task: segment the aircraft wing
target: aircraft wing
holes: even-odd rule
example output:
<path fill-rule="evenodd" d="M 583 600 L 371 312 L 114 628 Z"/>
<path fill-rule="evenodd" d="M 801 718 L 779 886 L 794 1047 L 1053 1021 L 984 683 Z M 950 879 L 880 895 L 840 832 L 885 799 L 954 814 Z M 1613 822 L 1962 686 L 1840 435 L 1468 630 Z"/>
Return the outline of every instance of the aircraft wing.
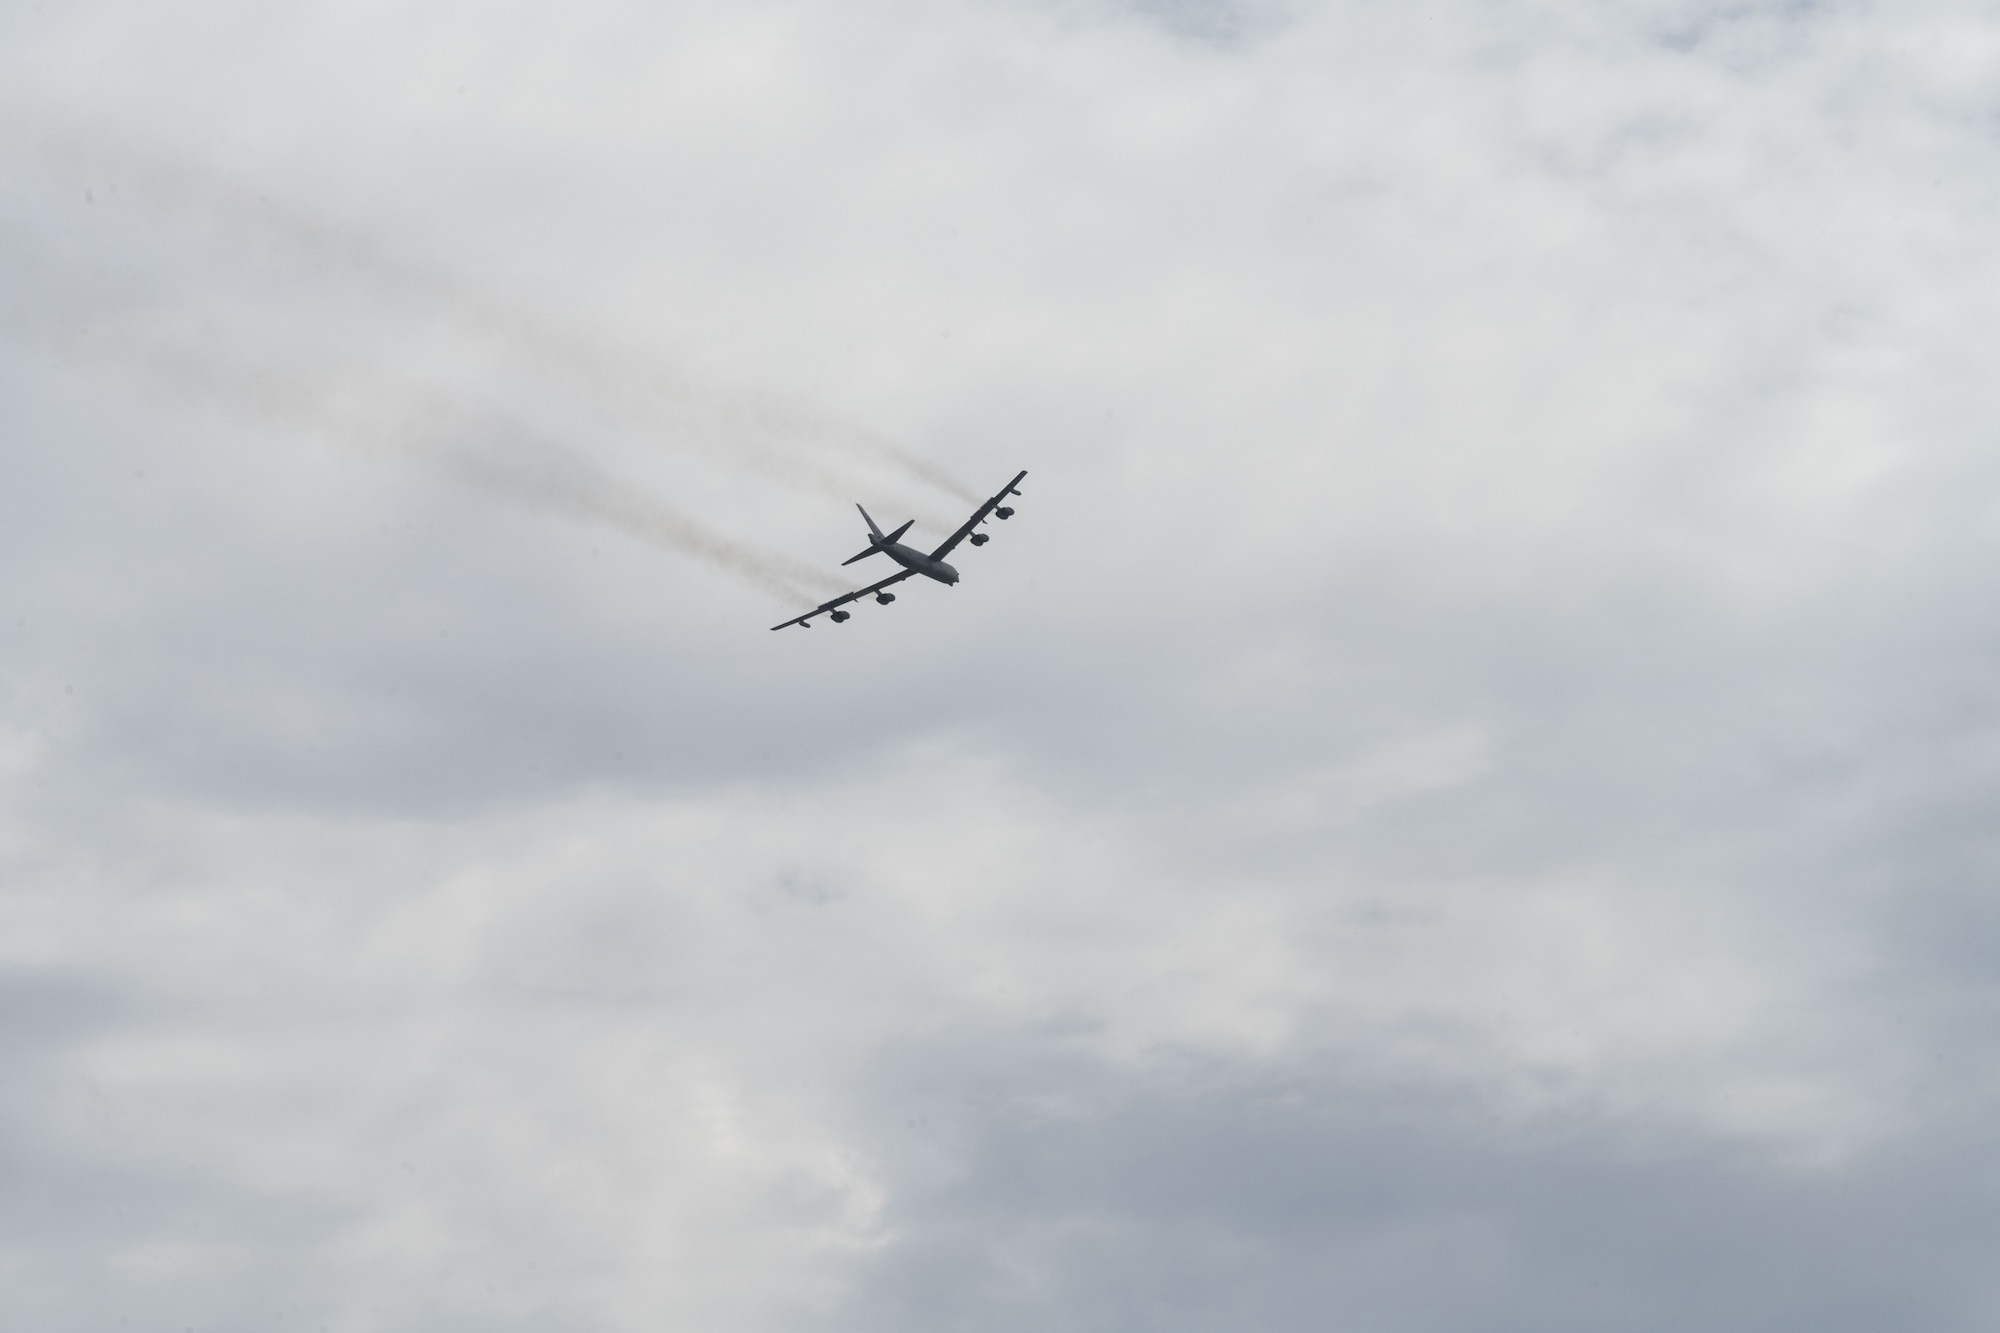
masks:
<path fill-rule="evenodd" d="M 1007 496 L 1020 493 L 1016 488 L 1028 473 L 1023 469 L 1001 491 L 981 505 L 968 521 L 939 547 L 930 553 L 931 559 L 941 559 L 965 539 Z"/>
<path fill-rule="evenodd" d="M 810 612 L 772 627 L 773 631 L 796 625 L 806 626 L 814 617 L 866 596 L 877 592 L 912 576 L 914 571 L 904 569 L 893 575 L 867 587 L 851 592 L 822 604 Z"/>

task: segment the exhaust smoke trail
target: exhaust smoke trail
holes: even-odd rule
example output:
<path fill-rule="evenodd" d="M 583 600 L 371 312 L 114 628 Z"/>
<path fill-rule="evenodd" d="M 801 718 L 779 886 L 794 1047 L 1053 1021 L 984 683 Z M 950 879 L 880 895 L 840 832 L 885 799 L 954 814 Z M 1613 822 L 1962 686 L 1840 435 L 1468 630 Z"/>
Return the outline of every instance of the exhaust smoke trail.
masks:
<path fill-rule="evenodd" d="M 110 354 L 232 408 L 317 432 L 342 444 L 423 462 L 459 479 L 551 513 L 615 531 L 706 564 L 792 604 L 810 606 L 847 586 L 818 569 L 722 535 L 659 500 L 640 494 L 582 454 L 509 423 L 481 419 L 424 390 L 356 374 L 312 374 L 195 351 L 187 343 L 128 334 L 107 336 L 100 345 Z"/>
<path fill-rule="evenodd" d="M 699 387 L 645 357 L 558 325 L 549 318 L 391 250 L 378 239 L 291 208 L 218 172 L 105 132 L 73 127 L 41 136 L 50 153 L 63 160 L 95 158 L 130 174 L 156 194 L 182 199 L 266 234 L 300 254 L 339 264 L 391 293 L 426 304 L 602 400 L 615 401 L 627 417 L 665 435 L 664 442 L 699 451 L 789 485 L 848 501 L 870 489 L 853 467 L 873 463 L 969 504 L 984 498 L 934 464 L 882 438 L 752 397 Z M 804 456 L 801 441 L 811 441 L 843 455 L 833 462 Z M 929 514 L 925 520 L 948 528 L 955 525 Z"/>
<path fill-rule="evenodd" d="M 696 558 L 788 600 L 809 605 L 846 590 L 844 583 L 808 566 L 734 541 L 650 498 L 639 495 L 586 458 L 546 441 L 535 441 L 531 452 L 504 455 L 432 442 L 412 451 L 463 479 L 576 520 L 596 524 Z M 802 585 L 817 589 L 809 594 Z"/>

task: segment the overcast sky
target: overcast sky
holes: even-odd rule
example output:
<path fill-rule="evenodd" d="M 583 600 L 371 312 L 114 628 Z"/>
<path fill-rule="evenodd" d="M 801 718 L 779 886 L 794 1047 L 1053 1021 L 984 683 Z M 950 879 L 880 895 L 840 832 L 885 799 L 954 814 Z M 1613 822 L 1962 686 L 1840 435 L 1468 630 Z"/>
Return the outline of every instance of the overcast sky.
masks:
<path fill-rule="evenodd" d="M 1951 1333 L 2000 1327 L 2000 191 L 2000 16 L 1973 2 L 1057 0 L 9 3 L 0 14 L 0 1295 L 8 1328 L 71 1331 L 727 1333 L 1640 1333 Z M 934 543 L 1019 468 L 1026 493 L 951 589 L 920 582 L 808 632 L 767 627 L 868 575 L 854 502 Z"/>

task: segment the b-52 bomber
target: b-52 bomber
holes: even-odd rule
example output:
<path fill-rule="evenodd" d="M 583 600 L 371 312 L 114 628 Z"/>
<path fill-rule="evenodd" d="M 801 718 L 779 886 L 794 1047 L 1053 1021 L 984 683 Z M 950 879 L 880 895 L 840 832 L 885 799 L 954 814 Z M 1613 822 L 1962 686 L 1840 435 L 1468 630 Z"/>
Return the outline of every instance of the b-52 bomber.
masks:
<path fill-rule="evenodd" d="M 851 564 L 881 552 L 903 567 L 899 572 L 879 582 L 821 604 L 812 611 L 772 627 L 773 631 L 796 625 L 808 628 L 815 617 L 826 613 L 836 624 L 849 620 L 851 612 L 839 609 L 872 593 L 879 604 L 887 605 L 896 599 L 887 588 L 918 574 L 948 585 L 957 585 L 959 572 L 943 558 L 968 537 L 973 546 L 985 545 L 990 535 L 974 531 L 990 514 L 1005 521 L 1015 512 L 1001 503 L 1010 495 L 1019 495 L 1018 486 L 1027 474 L 1025 470 L 1017 474 L 1000 492 L 982 504 L 950 538 L 927 554 L 902 544 L 901 539 L 915 521 L 911 519 L 886 535 L 862 506 L 856 505 L 870 531 L 870 546 L 842 563 Z"/>

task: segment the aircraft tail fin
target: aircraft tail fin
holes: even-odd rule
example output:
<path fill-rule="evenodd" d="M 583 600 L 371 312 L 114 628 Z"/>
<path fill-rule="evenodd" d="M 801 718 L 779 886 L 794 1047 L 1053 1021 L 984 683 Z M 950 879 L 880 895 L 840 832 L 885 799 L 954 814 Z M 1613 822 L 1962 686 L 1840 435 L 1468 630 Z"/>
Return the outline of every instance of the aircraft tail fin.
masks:
<path fill-rule="evenodd" d="M 900 539 L 914 523 L 913 519 L 906 522 L 893 531 L 885 534 L 876 524 L 863 507 L 857 504 L 857 508 L 867 523 L 871 534 L 871 543 L 869 547 L 856 555 L 842 562 L 843 565 L 854 563 L 881 550 L 887 545 Z"/>

